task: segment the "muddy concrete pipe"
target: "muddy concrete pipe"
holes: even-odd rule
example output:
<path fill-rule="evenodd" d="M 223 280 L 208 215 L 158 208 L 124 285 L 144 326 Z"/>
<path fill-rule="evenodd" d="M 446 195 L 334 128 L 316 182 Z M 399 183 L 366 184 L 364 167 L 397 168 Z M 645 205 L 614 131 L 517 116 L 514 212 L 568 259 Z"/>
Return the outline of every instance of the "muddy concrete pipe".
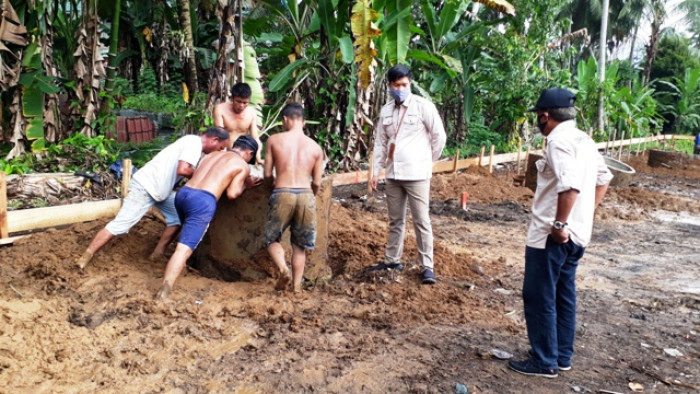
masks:
<path fill-rule="evenodd" d="M 610 185 L 618 187 L 628 187 L 633 178 L 635 173 L 636 173 L 634 169 L 626 164 L 614 159 L 608 157 L 604 157 L 605 163 L 614 175 L 614 177 Z M 536 165 L 536 161 L 542 158 L 542 155 L 530 153 L 528 159 L 525 176 L 525 187 L 529 188 L 534 192 L 537 187 L 537 177 L 538 173 Z"/>
<path fill-rule="evenodd" d="M 604 159 L 606 165 L 613 175 L 614 176 L 610 183 L 610 186 L 619 187 L 628 187 L 634 178 L 636 171 L 630 166 L 622 162 L 617 160 L 610 157 L 605 156 Z"/>
<path fill-rule="evenodd" d="M 688 163 L 691 156 L 682 152 L 670 151 L 666 151 L 653 149 L 649 151 L 648 161 L 647 164 L 651 167 L 662 167 L 683 169 Z"/>
<path fill-rule="evenodd" d="M 269 198 L 273 188 L 268 185 L 262 185 L 246 191 L 234 201 L 223 197 L 219 200 L 216 213 L 205 236 L 197 250 L 192 264 L 205 276 L 230 281 L 263 279 L 270 276 L 277 277 L 277 270 L 268 253 L 264 243 L 264 230 Z M 307 253 L 307 261 L 304 276 L 311 280 L 331 278 L 331 270 L 327 263 L 328 229 L 332 192 L 332 180 L 324 178 L 320 191 L 316 197 L 317 217 L 317 234 L 315 250 Z M 283 235 L 282 243 L 285 248 L 288 266 L 290 262 L 291 252 L 289 229 Z"/>
<path fill-rule="evenodd" d="M 525 181 L 524 185 L 529 188 L 534 192 L 537 187 L 537 173 L 538 173 L 536 165 L 536 161 L 542 158 L 543 156 L 539 154 L 530 153 L 527 160 L 525 176 Z"/>

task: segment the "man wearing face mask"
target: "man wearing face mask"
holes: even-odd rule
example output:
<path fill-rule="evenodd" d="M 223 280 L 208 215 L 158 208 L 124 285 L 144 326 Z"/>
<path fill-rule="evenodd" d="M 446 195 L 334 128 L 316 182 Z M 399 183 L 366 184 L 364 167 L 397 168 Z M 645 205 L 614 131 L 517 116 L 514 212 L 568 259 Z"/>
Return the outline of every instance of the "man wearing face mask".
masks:
<path fill-rule="evenodd" d="M 420 279 L 423 284 L 433 284 L 437 282 L 434 273 L 432 228 L 429 213 L 430 180 L 432 175 L 432 163 L 439 158 L 445 145 L 446 137 L 443 124 L 435 105 L 426 99 L 411 93 L 411 70 L 402 64 L 389 69 L 386 75 L 389 92 L 392 98 L 381 110 L 375 134 L 373 159 L 375 164 L 371 181 L 371 188 L 376 191 L 381 168 L 386 168 L 386 185 L 385 189 L 389 218 L 389 239 L 383 261 L 371 267 L 369 271 L 387 270 L 391 269 L 399 271 L 403 270 L 401 259 L 405 232 L 406 206 L 410 207 L 413 220 L 421 270 Z"/>
<path fill-rule="evenodd" d="M 524 284 L 522 292 L 527 331 L 531 347 L 528 360 L 522 361 L 510 361 L 508 365 L 510 369 L 523 374 L 553 378 L 557 377 L 559 371 L 570 370 L 575 332 L 576 299 L 575 274 L 577 266 L 591 237 L 595 209 L 604 197 L 612 176 L 592 139 L 575 126 L 575 95 L 566 89 L 549 89 L 543 91 L 535 107 L 529 110 L 537 114 L 537 125 L 547 140 L 546 151 L 542 159 L 537 161 L 537 187 L 533 201 L 531 219 L 526 240 Z"/>

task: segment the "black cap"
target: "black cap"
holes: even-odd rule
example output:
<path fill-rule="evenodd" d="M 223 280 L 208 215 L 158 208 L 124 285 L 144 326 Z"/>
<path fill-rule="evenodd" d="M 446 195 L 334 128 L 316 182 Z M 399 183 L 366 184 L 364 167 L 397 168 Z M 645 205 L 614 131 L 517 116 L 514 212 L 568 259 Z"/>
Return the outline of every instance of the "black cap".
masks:
<path fill-rule="evenodd" d="M 248 150 L 248 149 L 252 150 L 252 158 L 248 162 L 248 164 L 255 164 L 256 157 L 258 149 L 258 145 L 256 140 L 252 136 L 244 135 L 237 138 L 233 145 L 233 149 L 237 147 L 243 150 Z"/>
<path fill-rule="evenodd" d="M 565 108 L 574 107 L 576 96 L 569 90 L 561 88 L 555 88 L 543 90 L 535 106 L 527 111 L 531 112 L 539 110 L 544 110 L 554 108 Z"/>

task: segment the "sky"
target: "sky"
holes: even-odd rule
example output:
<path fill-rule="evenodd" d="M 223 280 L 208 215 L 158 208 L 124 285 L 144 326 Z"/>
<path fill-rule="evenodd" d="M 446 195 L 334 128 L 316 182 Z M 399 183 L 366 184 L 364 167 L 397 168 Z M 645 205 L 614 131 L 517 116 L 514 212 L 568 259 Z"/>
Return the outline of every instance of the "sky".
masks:
<path fill-rule="evenodd" d="M 681 34 L 687 35 L 686 23 L 684 20 L 684 14 L 680 12 L 676 11 L 677 5 L 683 1 L 681 0 L 668 0 L 666 3 L 667 16 L 662 28 L 672 27 Z M 638 61 L 644 58 L 645 54 L 645 45 L 648 44 L 651 31 L 650 25 L 651 21 L 647 17 L 640 28 L 637 37 L 635 44 L 635 53 L 634 58 Z M 613 54 L 613 57 L 624 59 L 629 58 L 630 42 L 627 42 L 620 47 L 616 54 Z"/>

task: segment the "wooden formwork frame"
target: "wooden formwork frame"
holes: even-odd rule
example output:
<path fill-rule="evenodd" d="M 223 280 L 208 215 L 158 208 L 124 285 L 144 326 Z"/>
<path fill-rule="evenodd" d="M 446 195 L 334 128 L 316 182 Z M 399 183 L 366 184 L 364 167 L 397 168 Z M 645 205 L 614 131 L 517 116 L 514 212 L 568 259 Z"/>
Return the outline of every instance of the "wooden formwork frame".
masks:
<path fill-rule="evenodd" d="M 6 176 L 4 172 L 0 172 L 0 245 L 10 243 L 14 239 L 10 234 L 94 220 L 103 217 L 116 214 L 121 206 L 121 199 L 86 202 L 77 204 L 12 211 L 7 211 Z M 521 156 L 520 148 L 517 152 L 495 155 L 489 154 L 488 160 L 484 157 L 485 147 L 481 147 L 479 157 L 474 158 L 460 159 L 458 150 L 454 157 L 447 160 L 434 163 L 432 173 L 455 172 L 473 165 L 488 166 L 491 170 L 495 164 L 510 162 L 516 162 L 516 168 L 520 169 Z M 328 176 L 333 180 L 333 186 L 363 183 L 371 180 L 372 170 L 375 164 L 371 163 L 369 171 L 359 171 Z M 670 138 L 673 144 L 677 140 L 693 140 L 693 136 L 658 135 L 656 136 L 630 139 L 619 144 L 618 150 L 624 145 L 645 144 L 660 140 L 666 143 Z M 122 179 L 122 196 L 126 197 L 129 188 L 131 163 L 129 159 L 124 159 L 124 175 Z M 596 143 L 598 150 L 608 148 L 608 142 Z M 526 161 L 529 153 L 541 154 L 542 150 L 530 151 L 528 146 L 528 151 L 524 156 Z M 386 177 L 383 169 L 379 175 L 380 179 Z"/>

